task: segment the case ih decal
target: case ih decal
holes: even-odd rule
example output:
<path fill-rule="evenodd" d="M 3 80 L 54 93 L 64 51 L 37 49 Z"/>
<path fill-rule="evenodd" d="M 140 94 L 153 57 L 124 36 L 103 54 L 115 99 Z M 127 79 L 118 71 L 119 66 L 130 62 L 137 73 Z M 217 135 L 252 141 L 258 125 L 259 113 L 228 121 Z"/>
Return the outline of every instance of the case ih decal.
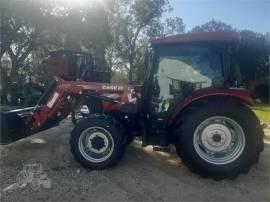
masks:
<path fill-rule="evenodd" d="M 120 91 L 124 90 L 124 86 L 120 85 L 103 85 L 102 88 L 103 90 L 107 90 Z"/>

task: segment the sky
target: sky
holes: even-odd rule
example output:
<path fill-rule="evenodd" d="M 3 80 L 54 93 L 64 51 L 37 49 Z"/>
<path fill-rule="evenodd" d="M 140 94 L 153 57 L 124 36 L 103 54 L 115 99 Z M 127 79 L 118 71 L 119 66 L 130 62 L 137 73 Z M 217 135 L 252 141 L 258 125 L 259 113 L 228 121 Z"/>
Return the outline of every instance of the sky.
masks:
<path fill-rule="evenodd" d="M 182 18 L 186 27 L 186 31 L 191 30 L 194 26 L 203 24 L 213 19 L 232 25 L 233 28 L 240 29 L 248 29 L 257 32 L 263 33 L 270 32 L 270 0 L 169 0 L 170 3 L 174 11 L 173 11 L 164 17 L 173 17 L 177 16 Z"/>

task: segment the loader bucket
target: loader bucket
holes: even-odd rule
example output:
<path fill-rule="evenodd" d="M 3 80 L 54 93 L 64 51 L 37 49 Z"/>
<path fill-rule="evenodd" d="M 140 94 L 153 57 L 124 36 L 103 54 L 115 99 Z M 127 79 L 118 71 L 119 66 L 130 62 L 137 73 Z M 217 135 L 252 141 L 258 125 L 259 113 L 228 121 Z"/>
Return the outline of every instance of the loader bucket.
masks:
<path fill-rule="evenodd" d="M 25 122 L 25 120 L 27 116 L 34 108 L 24 108 L 26 109 L 21 109 L 4 112 L 1 113 L 1 129 L 0 140 L 0 144 L 8 144 L 28 136 L 31 135 L 31 131 L 29 127 Z"/>

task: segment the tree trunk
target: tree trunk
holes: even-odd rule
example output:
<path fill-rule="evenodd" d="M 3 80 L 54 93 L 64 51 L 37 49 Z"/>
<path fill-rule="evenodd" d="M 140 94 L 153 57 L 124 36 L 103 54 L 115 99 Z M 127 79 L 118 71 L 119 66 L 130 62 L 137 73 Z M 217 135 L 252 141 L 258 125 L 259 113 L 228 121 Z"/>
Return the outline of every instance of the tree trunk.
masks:
<path fill-rule="evenodd" d="M 128 80 L 129 84 L 132 84 L 133 80 L 133 70 L 134 72 L 133 62 L 131 59 L 129 63 L 130 66 L 128 74 Z"/>
<path fill-rule="evenodd" d="M 129 71 L 128 80 L 129 84 L 132 84 L 133 76 L 133 71 L 131 67 Z"/>
<path fill-rule="evenodd" d="M 16 82 L 18 78 L 18 61 L 16 60 L 12 60 L 12 66 L 10 76 L 10 80 L 9 78 L 10 82 Z"/>

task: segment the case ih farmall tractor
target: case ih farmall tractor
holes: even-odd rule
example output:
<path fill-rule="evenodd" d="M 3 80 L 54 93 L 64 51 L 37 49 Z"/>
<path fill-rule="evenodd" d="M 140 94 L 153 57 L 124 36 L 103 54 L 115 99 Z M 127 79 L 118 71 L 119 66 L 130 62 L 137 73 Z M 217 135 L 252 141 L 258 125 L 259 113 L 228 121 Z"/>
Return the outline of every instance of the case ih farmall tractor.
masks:
<path fill-rule="evenodd" d="M 248 171 L 252 165 L 258 162 L 260 153 L 263 149 L 263 132 L 258 119 L 249 107 L 254 102 L 246 90 L 241 88 L 241 78 L 234 56 L 234 51 L 239 43 L 239 34 L 231 32 L 219 32 L 217 33 L 196 33 L 167 37 L 155 40 L 152 42 L 153 51 L 148 63 L 148 76 L 144 85 L 140 86 L 65 80 L 57 77 L 54 82 L 45 92 L 35 107 L 2 113 L 1 144 L 7 144 L 54 126 L 67 117 L 81 99 L 91 100 L 95 100 L 96 112 L 80 120 L 75 126 L 71 133 L 70 142 L 71 151 L 76 160 L 84 166 L 90 169 L 104 169 L 114 166 L 123 156 L 127 146 L 135 136 L 141 136 L 143 146 L 151 145 L 163 147 L 174 144 L 183 162 L 192 170 L 202 175 L 219 179 L 235 177 L 240 174 Z"/>

